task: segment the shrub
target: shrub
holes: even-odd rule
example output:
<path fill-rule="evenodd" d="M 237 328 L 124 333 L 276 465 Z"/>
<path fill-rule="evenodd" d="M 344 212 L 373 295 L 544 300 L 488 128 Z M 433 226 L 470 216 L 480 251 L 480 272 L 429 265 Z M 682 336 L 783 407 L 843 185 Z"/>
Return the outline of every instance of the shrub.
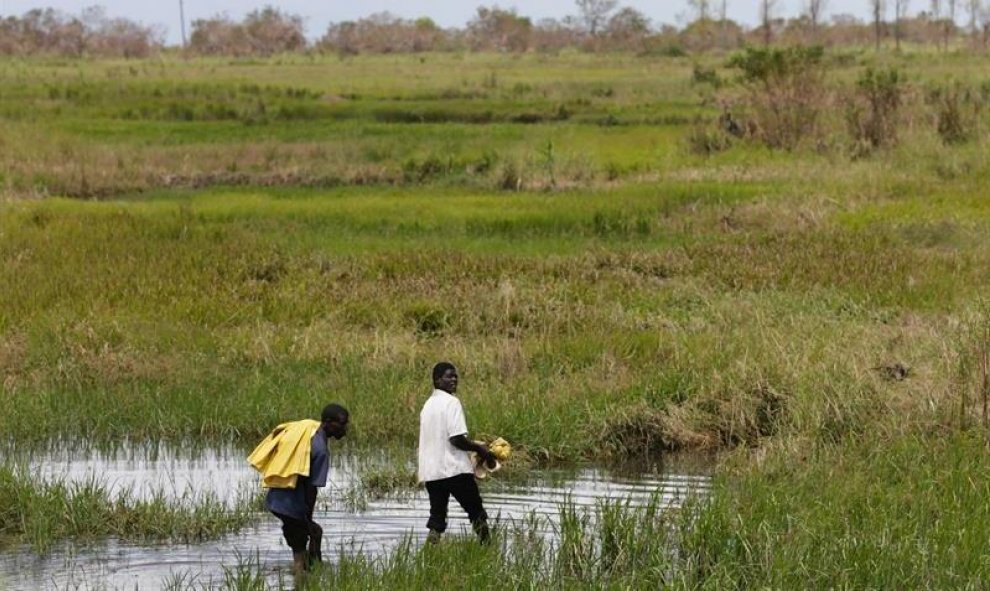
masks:
<path fill-rule="evenodd" d="M 863 148 L 874 149 L 895 145 L 899 126 L 898 113 L 903 102 L 905 89 L 903 75 L 897 70 L 893 68 L 883 71 L 868 68 L 861 76 L 856 84 L 856 91 L 847 108 L 847 120 L 851 134 L 857 145 Z"/>
<path fill-rule="evenodd" d="M 826 105 L 824 54 L 822 47 L 792 47 L 788 48 L 772 48 L 748 49 L 730 59 L 729 66 L 741 70 L 741 82 L 747 92 L 745 102 L 758 129 L 757 136 L 770 148 L 792 150 L 806 137 L 817 135 L 819 118 Z"/>
<path fill-rule="evenodd" d="M 947 144 L 960 144 L 972 139 L 978 132 L 980 117 L 987 102 L 986 94 L 961 83 L 955 82 L 943 86 L 935 87 L 929 90 L 927 97 L 928 104 L 933 108 L 936 130 L 943 142 Z"/>
<path fill-rule="evenodd" d="M 709 84 L 713 87 L 717 88 L 721 86 L 722 82 L 715 69 L 706 67 L 696 63 L 693 67 L 692 74 L 692 83 L 697 84 Z"/>
<path fill-rule="evenodd" d="M 706 124 L 698 121 L 693 127 L 687 138 L 687 143 L 688 149 L 691 153 L 708 156 L 727 150 L 731 147 L 733 138 L 720 127 L 712 124 Z"/>

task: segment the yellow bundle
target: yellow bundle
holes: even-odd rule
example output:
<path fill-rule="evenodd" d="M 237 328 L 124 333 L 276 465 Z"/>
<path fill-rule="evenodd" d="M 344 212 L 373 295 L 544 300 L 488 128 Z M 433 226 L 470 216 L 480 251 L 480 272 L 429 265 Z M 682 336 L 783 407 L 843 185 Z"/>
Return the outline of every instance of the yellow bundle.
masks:
<path fill-rule="evenodd" d="M 488 445 L 490 452 L 500 461 L 505 461 L 511 456 L 511 445 L 506 440 L 499 436 Z"/>
<path fill-rule="evenodd" d="M 477 479 L 485 479 L 491 473 L 498 471 L 501 467 L 501 462 L 507 460 L 511 454 L 511 446 L 505 439 L 498 437 L 486 445 L 496 461 L 494 466 L 488 466 L 479 458 L 474 453 L 472 456 L 475 467 L 474 474 Z M 480 444 L 485 444 L 481 441 L 476 442 Z"/>

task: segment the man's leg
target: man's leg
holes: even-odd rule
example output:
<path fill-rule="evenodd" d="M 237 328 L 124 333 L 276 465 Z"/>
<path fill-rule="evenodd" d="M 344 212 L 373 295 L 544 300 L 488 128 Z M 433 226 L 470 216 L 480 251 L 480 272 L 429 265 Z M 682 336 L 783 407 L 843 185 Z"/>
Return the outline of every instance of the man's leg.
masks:
<path fill-rule="evenodd" d="M 435 543 L 439 541 L 441 534 L 446 530 L 447 524 L 447 515 L 450 491 L 448 485 L 449 478 L 444 480 L 430 481 L 425 483 L 430 502 L 430 516 L 426 525 L 429 530 L 427 541 L 431 543 Z"/>
<path fill-rule="evenodd" d="M 292 549 L 293 557 L 293 574 L 297 586 L 301 584 L 304 574 L 307 569 L 307 545 L 310 535 L 310 529 L 308 524 L 304 521 L 277 513 L 273 514 L 279 518 L 282 523 L 282 530 L 283 536 L 287 544 Z"/>
<path fill-rule="evenodd" d="M 306 577 L 306 573 L 308 569 L 307 558 L 307 553 L 305 552 L 293 552 L 293 577 L 296 588 L 301 587 Z"/>
<path fill-rule="evenodd" d="M 322 562 L 322 555 L 321 551 L 323 531 L 320 525 L 313 521 L 309 522 L 309 540 L 307 554 L 308 563 L 312 564 L 316 562 Z"/>
<path fill-rule="evenodd" d="M 474 530 L 482 544 L 489 542 L 490 533 L 487 521 L 487 517 L 474 474 L 462 474 L 451 478 L 450 492 L 466 512 Z"/>

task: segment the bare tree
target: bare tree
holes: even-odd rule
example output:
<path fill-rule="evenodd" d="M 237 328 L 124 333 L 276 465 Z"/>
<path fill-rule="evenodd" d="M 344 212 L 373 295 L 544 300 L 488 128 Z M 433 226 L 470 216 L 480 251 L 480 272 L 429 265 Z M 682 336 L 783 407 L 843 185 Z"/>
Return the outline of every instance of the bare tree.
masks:
<path fill-rule="evenodd" d="M 728 0 L 719 0 L 717 7 L 718 12 L 717 17 L 718 28 L 720 32 L 720 36 L 725 39 L 727 35 L 728 23 L 727 8 Z"/>
<path fill-rule="evenodd" d="M 242 22 L 235 22 L 223 15 L 217 16 L 210 19 L 197 19 L 192 22 L 192 29 L 189 41 L 189 50 L 200 55 L 232 55 L 236 56 L 257 55 L 269 56 L 279 53 L 298 51 L 304 49 L 307 43 L 304 34 L 303 20 L 301 16 L 286 13 L 270 6 L 247 14 Z"/>
<path fill-rule="evenodd" d="M 770 45 L 772 38 L 772 23 L 777 2 L 777 0 L 760 0 L 759 8 L 760 12 L 760 19 L 765 45 Z"/>
<path fill-rule="evenodd" d="M 261 9 L 257 9 L 246 15 L 241 25 L 247 36 L 252 55 L 272 55 L 278 53 L 298 51 L 306 47 L 307 42 L 305 37 L 303 20 L 301 16 L 284 12 L 272 6 L 267 6 Z"/>
<path fill-rule="evenodd" d="M 650 34 L 650 25 L 649 20 L 641 11 L 628 7 L 624 7 L 614 14 L 609 20 L 604 29 L 605 36 L 608 41 L 608 46 L 614 49 L 635 49 L 642 46 L 642 42 Z"/>
<path fill-rule="evenodd" d="M 930 0 L 930 8 L 931 18 L 936 27 L 942 18 L 942 0 Z M 936 32 L 935 38 L 935 42 L 938 47 L 939 44 L 939 37 Z"/>
<path fill-rule="evenodd" d="M 812 35 L 817 39 L 818 26 L 820 25 L 824 12 L 827 7 L 827 0 L 805 0 L 805 12 L 812 30 Z"/>
<path fill-rule="evenodd" d="M 969 15 L 968 24 L 969 31 L 974 41 L 977 36 L 979 28 L 979 21 L 982 5 L 981 0 L 966 0 L 966 8 Z"/>
<path fill-rule="evenodd" d="M 895 46 L 897 50 L 900 50 L 902 35 L 902 21 L 906 18 L 907 12 L 910 2 L 910 0 L 894 0 L 894 28 Z"/>
<path fill-rule="evenodd" d="M 514 10 L 506 10 L 495 7 L 490 8 L 478 7 L 476 17 L 467 24 L 473 40 L 472 47 L 477 50 L 490 49 L 519 52 L 525 51 L 529 46 L 532 24 L 529 18 L 518 16 Z"/>
<path fill-rule="evenodd" d="M 584 24 L 587 31 L 593 36 L 597 35 L 601 27 L 606 21 L 608 16 L 617 6 L 619 0 L 574 0 L 580 12 L 580 17 Z"/>
<path fill-rule="evenodd" d="M 871 9 L 871 13 L 873 17 L 874 30 L 875 46 L 876 51 L 880 50 L 882 34 L 883 20 L 886 10 L 886 4 L 885 0 L 870 0 Z"/>
<path fill-rule="evenodd" d="M 956 23 L 955 21 L 956 17 L 956 11 L 958 0 L 946 0 L 948 11 L 948 17 L 944 23 L 944 45 L 947 51 L 951 34 L 955 33 Z"/>
<path fill-rule="evenodd" d="M 710 16 L 711 0 L 688 0 L 688 4 L 696 15 L 696 20 L 703 21 L 709 20 Z"/>

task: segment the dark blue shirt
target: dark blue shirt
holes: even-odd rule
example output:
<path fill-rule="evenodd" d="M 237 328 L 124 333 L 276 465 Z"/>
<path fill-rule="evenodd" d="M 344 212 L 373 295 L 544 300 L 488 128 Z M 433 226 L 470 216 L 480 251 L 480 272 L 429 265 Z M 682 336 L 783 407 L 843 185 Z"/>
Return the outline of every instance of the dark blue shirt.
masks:
<path fill-rule="evenodd" d="M 305 491 L 307 487 L 325 487 L 329 470 L 329 453 L 326 436 L 321 427 L 312 438 L 309 477 L 299 476 L 295 487 L 291 489 L 279 488 L 270 488 L 267 494 L 265 504 L 267 509 L 275 513 L 304 521 L 309 521 L 311 517 L 310 510 L 306 502 Z"/>

